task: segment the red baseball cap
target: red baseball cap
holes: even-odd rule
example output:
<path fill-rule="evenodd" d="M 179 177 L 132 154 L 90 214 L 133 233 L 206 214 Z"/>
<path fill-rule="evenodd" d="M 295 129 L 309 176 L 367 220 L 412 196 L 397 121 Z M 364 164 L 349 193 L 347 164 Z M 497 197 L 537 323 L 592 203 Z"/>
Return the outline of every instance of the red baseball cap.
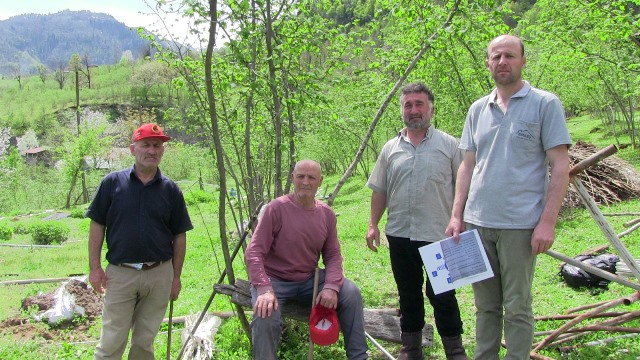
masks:
<path fill-rule="evenodd" d="M 309 321 L 310 338 L 313 343 L 323 346 L 334 344 L 338 340 L 339 334 L 339 323 L 335 309 L 327 308 L 317 303 L 312 309 Z"/>
<path fill-rule="evenodd" d="M 161 127 L 154 123 L 147 123 L 149 124 L 144 124 L 134 131 L 132 138 L 133 143 L 146 138 L 156 138 L 161 140 L 165 142 L 171 139 L 171 137 L 165 135 Z"/>

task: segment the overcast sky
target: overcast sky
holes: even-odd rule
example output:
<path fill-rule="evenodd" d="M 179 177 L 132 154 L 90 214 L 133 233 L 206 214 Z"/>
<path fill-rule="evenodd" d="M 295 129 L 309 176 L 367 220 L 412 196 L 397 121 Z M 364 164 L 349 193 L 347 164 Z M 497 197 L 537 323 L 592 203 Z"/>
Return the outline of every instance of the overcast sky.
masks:
<path fill-rule="evenodd" d="M 88 10 L 93 12 L 104 13 L 111 15 L 118 20 L 131 27 L 142 26 L 146 26 L 152 23 L 150 16 L 146 16 L 141 13 L 150 13 L 151 9 L 146 5 L 145 0 L 0 0 L 0 20 L 6 19 L 12 16 L 30 13 L 43 14 L 47 14 L 56 13 L 65 10 Z M 156 4 L 154 0 L 152 4 Z"/>
<path fill-rule="evenodd" d="M 5 20 L 12 16 L 31 13 L 42 14 L 51 14 L 66 10 L 78 11 L 83 10 L 99 13 L 104 13 L 112 16 L 117 20 L 131 27 L 144 27 L 148 30 L 158 35 L 165 36 L 165 32 L 158 21 L 158 16 L 153 14 L 153 9 L 148 5 L 155 6 L 157 0 L 0 0 L 0 20 Z M 185 20 L 174 19 L 170 19 L 169 23 L 173 26 L 172 33 L 180 37 L 184 38 L 189 30 Z"/>

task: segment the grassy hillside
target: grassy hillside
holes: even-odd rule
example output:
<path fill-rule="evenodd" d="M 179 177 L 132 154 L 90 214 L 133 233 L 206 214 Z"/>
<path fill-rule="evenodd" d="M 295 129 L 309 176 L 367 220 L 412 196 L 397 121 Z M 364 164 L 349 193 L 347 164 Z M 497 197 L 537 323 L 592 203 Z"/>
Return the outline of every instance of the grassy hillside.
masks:
<path fill-rule="evenodd" d="M 0 79 L 0 127 L 11 127 L 13 136 L 22 136 L 27 129 L 33 129 L 43 145 L 55 146 L 56 137 L 51 135 L 51 130 L 64 125 L 63 118 L 65 111 L 74 113 L 76 104 L 76 78 L 74 72 L 66 72 L 62 90 L 53 73 L 47 74 L 44 83 L 39 76 L 22 77 L 19 82 L 15 78 L 4 77 Z M 108 114 L 113 122 L 118 117 L 126 117 L 126 109 L 136 110 L 156 108 L 164 109 L 181 94 L 172 88 L 169 96 L 169 79 L 155 79 L 151 81 L 144 77 L 149 75 L 150 68 L 159 69 L 166 67 L 164 64 L 142 60 L 135 62 L 89 68 L 91 85 L 85 71 L 80 72 L 78 78 L 80 108 L 88 107 Z"/>
<path fill-rule="evenodd" d="M 0 359 L 44 358 L 90 359 L 100 332 L 100 321 L 92 322 L 79 318 L 71 329 L 50 329 L 47 325 L 31 323 L 30 332 L 20 332 L 17 326 L 10 326 L 8 319 L 29 318 L 36 310 L 20 311 L 21 300 L 28 296 L 53 291 L 59 284 L 0 285 Z M 388 250 L 384 245 L 377 254 L 369 251 L 364 238 L 369 214 L 370 191 L 364 187 L 366 179 L 358 175 L 350 178 L 339 194 L 334 207 L 339 216 L 338 228 L 345 260 L 346 275 L 362 288 L 366 308 L 397 308 L 397 297 L 390 266 Z M 196 229 L 188 233 L 188 251 L 183 276 L 183 291 L 179 300 L 175 302 L 174 316 L 190 315 L 202 310 L 224 266 L 223 257 L 218 244 L 217 207 L 214 201 L 190 203 L 189 210 Z M 0 246 L 0 281 L 28 279 L 65 277 L 71 274 L 86 274 L 88 269 L 87 251 L 88 219 L 67 218 L 60 220 L 71 228 L 71 238 L 60 248 L 39 249 Z M 538 259 L 534 284 L 534 306 L 536 317 L 560 314 L 571 308 L 630 295 L 632 290 L 616 284 L 601 292 L 568 287 L 558 276 L 559 262 L 542 254 Z M 558 226 L 555 250 L 571 256 L 607 242 L 596 223 L 584 209 L 564 211 Z M 640 342 L 631 338 L 596 347 L 581 347 L 564 356 L 553 349 L 540 352 L 545 356 L 558 359 L 636 359 L 640 354 Z M 249 344 L 235 316 L 224 321 L 215 338 L 217 359 L 249 359 Z M 281 349 L 283 359 L 306 359 L 307 343 L 305 324 L 289 322 Z M 591 132 L 600 125 L 599 121 L 585 117 L 570 120 L 569 124 L 573 138 L 592 141 L 602 148 L 612 142 L 603 131 Z M 458 290 L 465 329 L 464 341 L 469 353 L 473 352 L 475 340 L 473 294 L 469 286 Z M 345 359 L 341 339 L 337 345 L 315 348 L 316 359 Z M 640 212 L 640 201 L 635 200 L 600 208 L 605 213 Z M 52 214 L 37 214 L 8 218 L 0 221 L 13 227 L 28 224 Z M 623 237 L 623 242 L 636 258 L 640 258 L 640 231 Z M 217 295 L 208 311 L 232 311 L 233 307 L 225 295 Z M 429 359 L 445 359 L 436 333 L 433 347 L 424 350 Z M 156 358 L 166 358 L 167 333 L 161 333 L 156 340 Z M 637 150 L 625 148 L 618 155 L 632 162 L 638 170 L 640 163 Z M 617 234 L 625 230 L 621 224 L 631 219 L 626 217 L 606 217 Z M 554 330 L 565 322 L 559 321 L 538 321 L 536 331 Z M 30 244 L 30 234 L 14 234 L 11 240 L 3 243 Z M 620 335 L 598 332 L 581 339 L 578 343 Z M 171 357 L 176 359 L 180 346 L 179 333 L 173 333 Z M 239 257 L 234 264 L 237 278 L 247 278 L 243 263 Z M 199 189 L 193 182 L 181 182 L 181 186 L 188 197 Z M 331 190 L 339 180 L 339 176 L 327 176 L 323 184 Z M 611 311 L 639 311 L 640 305 L 636 303 L 626 307 L 617 307 Z M 371 344 L 372 359 L 384 359 L 383 355 Z M 382 342 L 389 352 L 396 354 L 399 349 L 397 345 Z M 427 305 L 427 322 L 434 324 L 431 307 Z M 640 328 L 640 320 L 634 320 L 626 326 Z"/>

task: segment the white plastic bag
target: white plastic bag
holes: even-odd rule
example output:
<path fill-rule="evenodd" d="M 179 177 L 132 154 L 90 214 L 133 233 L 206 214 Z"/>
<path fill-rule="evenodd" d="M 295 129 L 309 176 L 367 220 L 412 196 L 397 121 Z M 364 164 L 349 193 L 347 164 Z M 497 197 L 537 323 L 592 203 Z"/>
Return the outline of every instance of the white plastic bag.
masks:
<path fill-rule="evenodd" d="M 35 316 L 36 320 L 41 321 L 47 320 L 50 325 L 54 325 L 63 320 L 72 320 L 76 313 L 83 317 L 85 313 L 85 309 L 82 307 L 75 304 L 75 296 L 66 290 L 66 287 L 69 281 L 66 281 L 57 289 L 54 295 L 54 302 L 52 307 L 40 314 Z"/>

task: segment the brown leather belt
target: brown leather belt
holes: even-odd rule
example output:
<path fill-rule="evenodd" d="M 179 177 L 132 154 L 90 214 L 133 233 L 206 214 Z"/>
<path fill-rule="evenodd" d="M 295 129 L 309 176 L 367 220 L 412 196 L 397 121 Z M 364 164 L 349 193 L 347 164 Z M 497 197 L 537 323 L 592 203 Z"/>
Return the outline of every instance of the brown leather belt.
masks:
<path fill-rule="evenodd" d="M 137 270 L 149 270 L 154 268 L 170 260 L 167 260 L 163 261 L 159 261 L 151 263 L 127 263 L 113 264 L 117 266 L 129 268 Z"/>

